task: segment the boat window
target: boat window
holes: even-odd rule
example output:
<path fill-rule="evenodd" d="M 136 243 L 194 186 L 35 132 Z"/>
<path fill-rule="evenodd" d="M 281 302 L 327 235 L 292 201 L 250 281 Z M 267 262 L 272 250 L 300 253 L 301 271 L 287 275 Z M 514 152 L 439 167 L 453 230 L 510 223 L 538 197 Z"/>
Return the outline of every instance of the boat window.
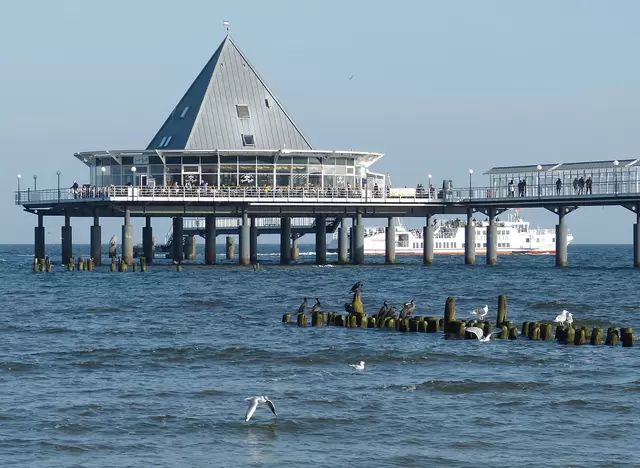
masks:
<path fill-rule="evenodd" d="M 530 242 L 530 238 L 526 238 L 525 241 L 526 242 Z"/>

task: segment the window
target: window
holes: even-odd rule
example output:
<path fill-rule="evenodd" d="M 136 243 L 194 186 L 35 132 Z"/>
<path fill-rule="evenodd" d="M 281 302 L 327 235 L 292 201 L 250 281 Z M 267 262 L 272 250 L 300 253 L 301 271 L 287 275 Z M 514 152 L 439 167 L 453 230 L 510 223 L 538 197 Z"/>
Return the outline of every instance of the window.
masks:
<path fill-rule="evenodd" d="M 185 117 L 189 109 L 189 106 L 186 106 L 183 110 L 179 118 L 182 119 Z"/>
<path fill-rule="evenodd" d="M 255 146 L 255 142 L 254 135 L 250 134 L 244 134 L 242 135 L 243 145 L 246 146 Z"/>
<path fill-rule="evenodd" d="M 268 108 L 270 108 L 270 103 L 268 98 L 265 98 L 265 106 Z"/>
<path fill-rule="evenodd" d="M 163 137 L 160 142 L 159 147 L 163 147 L 166 141 L 167 137 Z"/>
<path fill-rule="evenodd" d="M 249 106 L 247 105 L 236 105 L 237 115 L 238 117 L 242 119 L 246 119 L 250 118 Z"/>
<path fill-rule="evenodd" d="M 163 148 L 168 146 L 172 138 L 172 136 L 167 136 L 169 137 L 163 137 L 159 145 L 160 148 Z"/>

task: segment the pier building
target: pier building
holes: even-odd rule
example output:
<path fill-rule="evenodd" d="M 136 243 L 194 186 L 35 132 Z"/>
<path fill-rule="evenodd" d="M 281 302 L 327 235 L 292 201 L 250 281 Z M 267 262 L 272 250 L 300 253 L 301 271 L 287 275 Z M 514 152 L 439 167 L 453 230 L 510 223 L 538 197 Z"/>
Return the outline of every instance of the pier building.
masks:
<path fill-rule="evenodd" d="M 565 216 L 581 206 L 622 205 L 637 215 L 634 231 L 634 265 L 640 268 L 640 193 L 638 180 L 639 160 L 628 159 L 575 163 L 563 163 L 493 168 L 485 173 L 489 178 L 489 186 L 473 186 L 469 169 L 469 186 L 455 189 L 449 181 L 436 189 L 397 189 L 390 187 L 386 175 L 374 172 L 371 166 L 384 156 L 379 152 L 315 149 L 231 37 L 227 35 L 145 148 L 76 152 L 75 157 L 88 167 L 88 183 L 69 190 L 65 188 L 22 189 L 19 180 L 14 202 L 37 216 L 34 257 L 45 257 L 45 216 L 65 216 L 62 236 L 62 263 L 66 265 L 73 256 L 71 218 L 91 217 L 91 256 L 98 265 L 102 256 L 100 217 L 122 217 L 122 259 L 128 263 L 133 262 L 133 236 L 132 217 L 144 217 L 143 252 L 148 261 L 152 260 L 153 244 L 152 219 L 159 217 L 173 217 L 171 255 L 177 263 L 184 259 L 185 226 L 205 238 L 205 263 L 216 263 L 216 231 L 235 227 L 239 240 L 239 264 L 246 265 L 256 261 L 259 234 L 280 232 L 280 263 L 287 264 L 295 257 L 297 237 L 310 232 L 315 233 L 316 264 L 326 264 L 327 234 L 338 231 L 338 263 L 364 263 L 364 218 L 385 218 L 385 262 L 395 263 L 395 216 L 424 218 L 422 251 L 424 264 L 433 264 L 434 215 L 466 214 L 464 257 L 467 264 L 476 263 L 475 213 L 484 213 L 489 219 L 485 236 L 487 264 L 497 264 L 497 215 L 510 208 L 545 208 L 559 215 L 556 230 L 556 264 L 563 267 L 567 261 Z"/>

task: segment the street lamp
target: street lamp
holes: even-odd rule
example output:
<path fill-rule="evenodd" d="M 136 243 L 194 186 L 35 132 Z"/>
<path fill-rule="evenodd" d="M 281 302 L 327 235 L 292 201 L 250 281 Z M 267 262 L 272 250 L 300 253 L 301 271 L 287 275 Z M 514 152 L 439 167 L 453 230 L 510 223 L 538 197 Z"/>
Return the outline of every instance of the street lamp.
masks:
<path fill-rule="evenodd" d="M 21 174 L 17 174 L 17 181 L 18 199 L 18 203 L 20 203 L 20 197 L 21 199 L 20 190 L 20 181 L 22 177 Z"/>
<path fill-rule="evenodd" d="M 106 169 L 103 165 L 100 169 L 102 176 L 101 174 L 102 181 L 101 179 L 101 184 L 104 188 L 104 176 Z"/>
<path fill-rule="evenodd" d="M 58 198 L 58 202 L 60 202 L 60 179 L 61 171 L 56 171 L 57 179 L 57 188 Z"/>
<path fill-rule="evenodd" d="M 472 179 L 473 169 L 469 169 L 469 198 L 472 198 Z"/>
<path fill-rule="evenodd" d="M 38 190 L 37 189 L 37 175 L 33 175 L 34 185 L 34 191 Z"/>
<path fill-rule="evenodd" d="M 541 169 L 542 171 L 542 166 L 538 164 L 536 168 L 538 172 L 537 174 L 538 190 L 538 195 L 540 198 L 541 194 L 541 190 L 540 173 Z"/>
<path fill-rule="evenodd" d="M 429 198 L 431 198 L 431 183 L 432 175 L 430 172 L 428 175 L 429 183 L 428 188 Z"/>
<path fill-rule="evenodd" d="M 617 182 L 617 168 L 619 164 L 619 162 L 618 160 L 614 160 L 613 164 L 614 166 L 614 192 L 616 195 L 618 191 Z"/>

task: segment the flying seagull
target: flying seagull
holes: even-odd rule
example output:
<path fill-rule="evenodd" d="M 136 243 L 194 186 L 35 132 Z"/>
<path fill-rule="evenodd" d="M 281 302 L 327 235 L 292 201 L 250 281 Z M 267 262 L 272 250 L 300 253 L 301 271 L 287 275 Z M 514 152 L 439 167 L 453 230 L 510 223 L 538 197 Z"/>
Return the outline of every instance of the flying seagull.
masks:
<path fill-rule="evenodd" d="M 350 80 L 351 80 L 357 75 L 354 74 L 350 76 L 349 79 Z"/>
<path fill-rule="evenodd" d="M 486 305 L 483 307 L 481 307 L 477 308 L 470 313 L 473 315 L 479 315 L 481 322 L 487 314 L 488 312 L 488 306 Z"/>
<path fill-rule="evenodd" d="M 358 291 L 362 289 L 363 285 L 364 284 L 360 281 L 357 282 L 357 283 L 352 286 L 351 291 L 352 292 Z"/>
<path fill-rule="evenodd" d="M 364 370 L 365 366 L 365 362 L 363 361 L 361 361 L 357 364 L 349 364 L 349 366 L 354 368 L 356 370 Z"/>
<path fill-rule="evenodd" d="M 304 314 L 307 306 L 307 298 L 305 297 L 299 308 L 297 312 L 299 315 L 302 314 Z"/>
<path fill-rule="evenodd" d="M 490 341 L 491 336 L 495 333 L 498 333 L 502 331 L 501 329 L 497 329 L 489 333 L 488 335 L 484 336 L 484 330 L 478 327 L 470 327 L 466 328 L 466 331 L 475 334 L 479 342 L 486 342 Z"/>
<path fill-rule="evenodd" d="M 245 422 L 248 422 L 254 413 L 257 407 L 262 404 L 266 404 L 270 409 L 275 416 L 277 415 L 274 403 L 265 396 L 258 396 L 254 397 L 246 398 L 249 402 L 248 407 L 245 418 Z"/>
<path fill-rule="evenodd" d="M 321 304 L 318 298 L 316 298 L 316 301 L 312 308 L 311 313 L 318 312 L 320 311 Z"/>

